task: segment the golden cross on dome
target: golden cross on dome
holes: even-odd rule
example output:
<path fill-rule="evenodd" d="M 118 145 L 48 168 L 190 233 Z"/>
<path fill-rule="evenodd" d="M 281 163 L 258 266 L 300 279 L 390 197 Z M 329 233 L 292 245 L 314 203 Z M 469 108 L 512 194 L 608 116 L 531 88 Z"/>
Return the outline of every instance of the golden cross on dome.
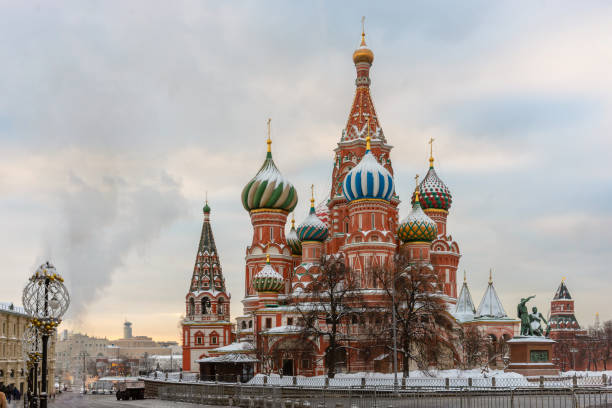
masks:
<path fill-rule="evenodd" d="M 361 20 L 362 26 L 362 37 L 361 46 L 365 46 L 366 45 L 365 40 L 365 16 L 362 16 Z"/>
<path fill-rule="evenodd" d="M 268 118 L 267 123 L 267 133 L 268 137 L 267 142 L 267 151 L 270 152 L 271 152 L 271 118 Z"/>
<path fill-rule="evenodd" d="M 311 184 L 311 206 L 315 207 L 314 206 L 314 200 L 315 202 L 314 195 L 314 184 Z"/>
<path fill-rule="evenodd" d="M 464 270 L 464 272 L 463 281 L 466 282 L 466 270 Z"/>
<path fill-rule="evenodd" d="M 415 178 L 415 182 L 417 189 L 418 187 L 418 182 L 419 176 L 417 173 L 414 178 Z"/>
<path fill-rule="evenodd" d="M 492 268 L 490 268 L 489 279 L 489 284 L 491 284 L 493 282 L 492 277 Z"/>
<path fill-rule="evenodd" d="M 565 282 L 566 278 L 564 277 L 562 277 L 562 282 Z"/>
<path fill-rule="evenodd" d="M 428 142 L 430 145 L 430 157 L 429 159 L 430 163 L 430 167 L 433 167 L 434 158 L 433 157 L 433 143 L 435 140 L 434 138 L 430 138 L 429 142 Z"/>

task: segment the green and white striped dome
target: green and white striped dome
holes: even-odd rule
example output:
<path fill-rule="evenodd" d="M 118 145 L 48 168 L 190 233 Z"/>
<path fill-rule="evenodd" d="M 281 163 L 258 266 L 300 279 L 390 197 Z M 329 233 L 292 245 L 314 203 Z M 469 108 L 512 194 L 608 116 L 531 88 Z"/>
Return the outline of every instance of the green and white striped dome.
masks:
<path fill-rule="evenodd" d="M 283 177 L 273 161 L 271 152 L 269 146 L 266 159 L 261 168 L 254 178 L 244 187 L 241 197 L 243 206 L 247 211 L 251 211 L 259 209 L 277 209 L 291 212 L 296 207 L 298 199 L 297 193 L 294 187 L 287 179 Z"/>
<path fill-rule="evenodd" d="M 253 285 L 257 292 L 278 292 L 282 291 L 284 285 L 284 281 L 282 276 L 272 267 L 270 263 L 269 254 L 267 256 L 266 264 L 263 269 L 256 274 L 253 279 Z"/>

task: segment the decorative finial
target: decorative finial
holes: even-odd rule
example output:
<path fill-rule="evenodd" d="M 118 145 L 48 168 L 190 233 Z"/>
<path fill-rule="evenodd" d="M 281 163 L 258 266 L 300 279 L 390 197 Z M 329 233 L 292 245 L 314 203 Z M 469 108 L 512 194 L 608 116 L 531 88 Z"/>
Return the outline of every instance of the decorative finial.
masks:
<path fill-rule="evenodd" d="M 271 137 L 271 118 L 268 118 L 267 123 L 267 132 L 268 136 L 267 143 L 267 152 L 270 153 L 271 153 L 271 142 L 272 144 Z"/>
<path fill-rule="evenodd" d="M 291 220 L 292 228 L 295 228 L 295 224 L 294 213 L 292 213 L 292 218 Z"/>
<path fill-rule="evenodd" d="M 562 282 L 565 282 L 566 278 L 567 277 L 562 277 Z"/>
<path fill-rule="evenodd" d="M 208 204 L 207 194 L 208 194 L 206 189 L 205 194 L 205 204 Z"/>
<path fill-rule="evenodd" d="M 418 203 L 419 201 L 419 176 L 417 173 L 414 178 L 415 178 L 415 185 L 416 185 L 414 194 L 415 198 L 414 203 Z"/>
<path fill-rule="evenodd" d="M 368 116 L 366 123 L 367 128 L 366 145 L 366 152 L 370 151 L 371 149 L 370 127 L 370 119 Z"/>
<path fill-rule="evenodd" d="M 311 187 L 311 207 L 314 208 L 314 201 L 315 203 L 314 194 L 314 184 L 312 184 Z"/>
<path fill-rule="evenodd" d="M 464 270 L 464 274 L 463 279 L 464 283 L 466 283 L 466 270 Z"/>
<path fill-rule="evenodd" d="M 365 37 L 365 16 L 362 16 L 361 22 L 362 24 L 362 35 L 361 46 L 366 46 Z"/>
<path fill-rule="evenodd" d="M 489 284 L 492 284 L 493 283 L 492 276 L 492 268 L 490 268 L 489 275 Z"/>
<path fill-rule="evenodd" d="M 268 252 L 266 255 L 266 263 L 269 264 L 270 264 L 270 255 Z"/>
<path fill-rule="evenodd" d="M 430 167 L 433 168 L 434 159 L 433 156 L 433 143 L 435 139 L 431 137 L 428 143 L 430 144 L 430 156 L 429 160 L 430 164 Z"/>

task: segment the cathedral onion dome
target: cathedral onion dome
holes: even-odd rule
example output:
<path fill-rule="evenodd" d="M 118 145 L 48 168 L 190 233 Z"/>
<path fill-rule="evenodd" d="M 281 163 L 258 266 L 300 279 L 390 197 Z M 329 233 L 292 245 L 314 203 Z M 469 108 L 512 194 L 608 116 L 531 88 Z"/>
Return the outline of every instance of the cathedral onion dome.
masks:
<path fill-rule="evenodd" d="M 257 292 L 280 292 L 283 288 L 284 284 L 284 280 L 282 276 L 271 266 L 269 254 L 267 254 L 266 264 L 263 269 L 256 274 L 253 279 L 253 285 Z"/>
<path fill-rule="evenodd" d="M 372 51 L 366 46 L 365 37 L 365 33 L 366 32 L 362 31 L 362 40 L 359 48 L 354 51 L 353 56 L 353 60 L 355 64 L 359 63 L 364 62 L 371 64 L 373 63 L 374 55 Z"/>
<path fill-rule="evenodd" d="M 421 182 L 419 187 L 421 208 L 426 209 L 436 209 L 448 211 L 451 206 L 452 200 L 451 192 L 438 176 L 435 171 L 433 163 L 434 161 L 432 154 L 429 159 L 430 163 L 430 168 L 422 182 Z"/>
<path fill-rule="evenodd" d="M 283 177 L 273 161 L 271 151 L 271 141 L 268 137 L 268 147 L 266 159 L 261 168 L 254 178 L 244 187 L 241 197 L 244 208 L 248 211 L 263 209 L 276 209 L 290 212 L 296 207 L 298 198 L 295 188 L 287 179 Z"/>
<path fill-rule="evenodd" d="M 345 198 L 349 201 L 364 199 L 380 199 L 388 201 L 392 198 L 394 191 L 394 185 L 393 178 L 389 171 L 379 163 L 377 159 L 372 154 L 370 150 L 370 136 L 368 135 L 366 139 L 366 151 L 360 162 L 346 175 L 343 184 L 343 191 Z"/>
<path fill-rule="evenodd" d="M 287 244 L 290 248 L 293 255 L 302 255 L 302 245 L 300 240 L 299 240 L 295 226 L 295 221 L 292 217 L 291 224 L 291 228 L 289 232 L 286 237 Z"/>
<path fill-rule="evenodd" d="M 321 242 L 325 241 L 328 236 L 329 232 L 327 225 L 317 217 L 314 204 L 314 196 L 311 200 L 311 205 L 309 213 L 305 220 L 297 227 L 297 235 L 301 242 L 308 241 L 317 241 Z"/>
<path fill-rule="evenodd" d="M 206 200 L 205 205 L 203 208 L 203 213 L 205 214 L 209 214 L 211 210 L 210 206 L 209 206 L 207 201 Z"/>
<path fill-rule="evenodd" d="M 397 233 L 400 240 L 405 243 L 414 242 L 430 242 L 437 238 L 437 228 L 436 223 L 423 212 L 420 203 L 418 191 L 415 191 L 415 198 L 411 212 L 399 225 Z"/>

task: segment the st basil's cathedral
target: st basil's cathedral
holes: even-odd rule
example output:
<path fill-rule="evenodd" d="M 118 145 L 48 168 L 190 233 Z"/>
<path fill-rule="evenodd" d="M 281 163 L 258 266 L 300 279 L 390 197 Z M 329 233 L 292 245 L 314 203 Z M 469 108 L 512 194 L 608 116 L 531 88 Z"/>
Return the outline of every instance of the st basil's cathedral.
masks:
<path fill-rule="evenodd" d="M 447 221 L 453 200 L 450 190 L 435 171 L 432 145 L 426 175 L 417 185 L 411 198 L 412 208 L 407 217 L 401 218 L 398 209 L 400 198 L 396 193 L 391 151 L 372 100 L 370 73 L 375 54 L 367 47 L 363 31 L 361 45 L 352 55 L 356 71 L 355 94 L 347 121 L 335 150 L 329 199 L 317 206 L 312 195 L 307 217 L 298 225 L 291 219 L 289 232 L 285 234 L 289 216 L 299 203 L 297 190 L 282 174 L 273 160 L 269 127 L 266 156 L 260 169 L 242 190 L 241 201 L 250 216 L 253 232 L 252 241 L 246 248 L 244 312 L 237 320 L 236 339 L 232 338 L 229 310 L 229 298 L 210 224 L 210 206 L 204 206 L 204 222 L 192 277 L 185 299 L 186 315 L 182 325 L 183 339 L 183 371 L 198 371 L 197 362 L 253 362 L 255 372 L 263 371 L 261 359 L 245 357 L 254 353 L 255 345 L 264 343 L 269 352 L 288 350 L 274 366 L 286 375 L 319 375 L 325 372 L 323 357 L 327 346 L 324 339 L 313 340 L 308 355 L 291 356 L 290 350 L 297 338 L 299 314 L 295 304 L 316 277 L 322 256 L 340 257 L 350 267 L 365 305 L 379 305 L 385 294 L 371 274 L 372 268 L 389 264 L 400 249 L 412 260 L 426 264 L 437 274 L 449 311 L 461 325 L 476 325 L 495 341 L 514 337 L 520 321 L 508 317 L 495 290 L 491 276 L 482 300 L 476 309 L 464 277 L 460 293 L 457 292 L 457 274 L 461 253 L 458 244 L 447 229 Z M 372 371 L 365 363 L 350 355 L 350 350 L 340 363 L 339 372 Z M 382 354 L 378 360 L 384 362 L 390 358 Z M 390 364 L 385 365 L 382 370 L 390 371 Z"/>

